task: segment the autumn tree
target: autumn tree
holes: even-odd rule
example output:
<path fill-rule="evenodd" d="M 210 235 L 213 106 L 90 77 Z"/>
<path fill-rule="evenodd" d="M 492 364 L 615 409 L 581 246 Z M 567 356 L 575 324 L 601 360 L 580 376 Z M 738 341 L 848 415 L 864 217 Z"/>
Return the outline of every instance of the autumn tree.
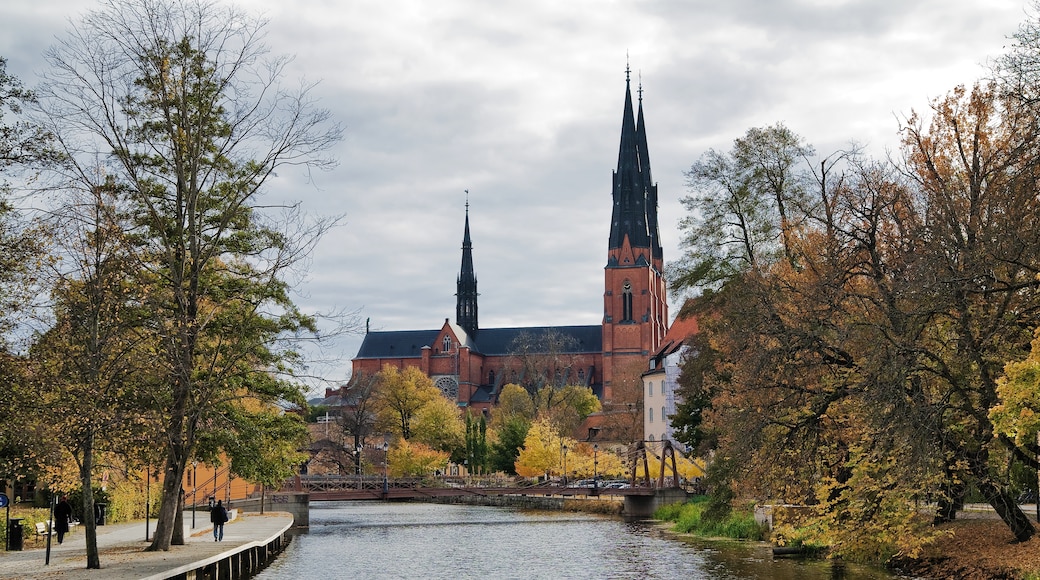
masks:
<path fill-rule="evenodd" d="M 156 414 L 145 411 L 154 407 L 145 395 L 156 381 L 155 341 L 146 328 L 147 314 L 142 307 L 142 289 L 133 275 L 134 267 L 126 232 L 128 217 L 119 204 L 119 190 L 109 178 L 82 191 L 70 188 L 69 197 L 52 225 L 56 244 L 64 258 L 56 264 L 52 274 L 55 324 L 39 336 L 30 352 L 37 398 L 34 406 L 39 417 L 53 429 L 53 437 L 75 461 L 79 474 L 87 552 L 87 568 L 100 568 L 95 529 L 93 492 L 95 476 L 105 456 L 128 458 L 131 465 L 136 464 L 139 450 L 133 443 L 160 429 Z"/>
<path fill-rule="evenodd" d="M 449 456 L 447 452 L 436 450 L 425 444 L 417 441 L 409 441 L 405 439 L 400 439 L 390 448 L 387 458 L 388 474 L 393 477 L 420 477 L 433 474 L 438 470 L 446 471 Z"/>
<path fill-rule="evenodd" d="M 565 385 L 561 387 L 543 386 L 537 393 L 535 400 L 537 416 L 549 419 L 560 433 L 572 433 L 590 414 L 600 411 L 601 404 L 591 388 L 574 385 Z"/>
<path fill-rule="evenodd" d="M 345 388 L 344 396 L 346 400 L 340 411 L 337 421 L 346 436 L 352 440 L 352 448 L 354 452 L 355 469 L 357 473 L 361 473 L 362 452 L 368 438 L 375 433 L 376 425 L 375 397 L 376 377 L 359 372 L 352 375 Z"/>
<path fill-rule="evenodd" d="M 31 333 L 15 331 L 24 323 L 31 308 L 39 303 L 35 298 L 40 293 L 39 276 L 46 261 L 49 237 L 37 222 L 15 207 L 15 195 L 20 187 L 32 182 L 40 169 L 57 161 L 59 157 L 52 147 L 51 136 L 44 127 L 24 117 L 24 107 L 31 107 L 36 101 L 35 94 L 23 86 L 20 80 L 7 72 L 7 60 L 0 56 L 0 380 L 5 384 L 5 395 L 0 405 L 0 476 L 8 480 L 35 472 L 43 458 L 39 452 L 40 446 L 46 439 L 46 425 L 34 421 L 30 410 L 34 398 L 24 354 L 27 345 L 23 339 Z"/>
<path fill-rule="evenodd" d="M 712 285 L 699 301 L 707 343 L 689 381 L 712 400 L 698 405 L 724 456 L 735 459 L 744 493 L 817 505 L 821 523 L 843 547 L 887 554 L 888 548 L 853 541 L 862 532 L 841 524 L 851 520 L 906 531 L 918 525 L 912 498 L 924 488 L 939 498 L 939 518 L 950 517 L 968 482 L 980 492 L 1020 541 L 1031 537 L 1033 529 L 1009 495 L 1006 476 L 995 468 L 1009 453 L 1031 462 L 1030 450 L 996 434 L 988 415 L 997 398 L 996 383 L 1006 361 L 1024 357 L 1029 329 L 1037 327 L 1039 237 L 1034 223 L 1040 216 L 1033 178 L 1037 165 L 1036 131 L 1030 116 L 982 84 L 969 91 L 960 88 L 933 104 L 930 125 L 913 115 L 905 123 L 902 166 L 850 158 L 842 179 L 818 184 L 819 199 L 801 206 L 808 211 L 786 239 L 787 250 L 756 261 L 753 267 L 703 279 Z M 897 549 L 917 550 L 912 542 Z"/>
<path fill-rule="evenodd" d="M 490 467 L 492 471 L 501 471 L 516 475 L 515 463 L 526 438 L 530 426 L 536 415 L 535 405 L 529 393 L 522 387 L 511 383 L 504 386 L 499 394 L 498 404 L 492 409 L 490 425 L 496 436 L 490 444 Z"/>
<path fill-rule="evenodd" d="M 416 367 L 409 366 L 402 369 L 387 365 L 376 376 L 377 385 L 373 401 L 378 417 L 378 428 L 385 432 L 395 433 L 407 440 L 413 438 L 413 427 L 419 411 L 432 402 L 443 396 L 432 380 Z"/>
<path fill-rule="evenodd" d="M 220 402 L 247 394 L 265 399 L 299 399 L 301 387 L 268 376 L 290 372 L 297 355 L 279 339 L 305 335 L 315 324 L 291 303 L 284 275 L 303 258 L 326 224 L 301 224 L 294 208 L 289 208 L 281 222 L 257 201 L 274 170 L 287 166 L 328 167 L 332 163 L 320 154 L 339 138 L 340 130 L 328 123 L 328 113 L 314 106 L 307 85 L 293 92 L 278 86 L 289 59 L 269 59 L 262 41 L 264 21 L 216 4 L 158 0 L 108 0 L 74 25 L 47 56 L 50 66 L 41 90 L 41 105 L 68 158 L 88 168 L 98 158 L 107 160 L 105 171 L 125 187 L 123 197 L 132 210 L 138 272 L 148 287 L 147 304 L 165 363 L 164 392 L 156 395 L 165 421 L 165 459 L 161 506 L 152 549 L 168 550 L 171 542 L 182 541 L 178 524 L 180 485 L 201 433 L 222 409 Z"/>
<path fill-rule="evenodd" d="M 426 404 L 416 411 L 412 423 L 410 440 L 424 444 L 435 450 L 448 453 L 451 458 L 457 462 L 461 462 L 465 457 L 466 443 L 466 429 L 462 415 L 457 403 L 449 399 L 437 390 L 437 394 L 429 399 Z"/>
<path fill-rule="evenodd" d="M 568 439 L 561 437 L 557 430 L 547 418 L 539 418 L 532 423 L 525 439 L 524 446 L 520 451 L 515 464 L 515 472 L 522 477 L 537 477 L 554 473 L 561 473 L 563 458 L 563 446 L 567 443 Z"/>

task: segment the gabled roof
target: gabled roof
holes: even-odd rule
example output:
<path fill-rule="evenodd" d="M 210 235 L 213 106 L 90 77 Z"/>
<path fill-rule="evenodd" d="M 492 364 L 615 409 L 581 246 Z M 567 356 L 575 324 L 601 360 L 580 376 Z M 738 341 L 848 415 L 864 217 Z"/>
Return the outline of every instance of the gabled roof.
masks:
<path fill-rule="evenodd" d="M 481 329 L 477 340 L 470 336 L 458 324 L 446 323 L 462 345 L 486 356 L 505 356 L 511 354 L 511 348 L 515 340 L 523 334 L 538 335 L 551 331 L 572 337 L 575 344 L 563 349 L 563 354 L 596 353 L 602 352 L 602 329 L 601 325 L 492 328 Z M 420 358 L 424 346 L 434 347 L 444 327 L 433 330 L 379 331 L 367 333 L 355 359 L 376 358 Z"/>
<path fill-rule="evenodd" d="M 440 332 L 440 328 L 432 330 L 378 331 L 366 333 L 355 359 L 374 358 L 420 358 L 423 346 L 432 346 Z"/>
<path fill-rule="evenodd" d="M 551 332 L 556 332 L 574 338 L 574 343 L 563 348 L 561 354 L 598 353 L 602 351 L 602 328 L 599 324 L 585 326 L 553 326 L 480 329 L 476 351 L 487 356 L 502 356 L 511 354 L 511 347 L 516 339 L 525 334 L 536 336 Z"/>

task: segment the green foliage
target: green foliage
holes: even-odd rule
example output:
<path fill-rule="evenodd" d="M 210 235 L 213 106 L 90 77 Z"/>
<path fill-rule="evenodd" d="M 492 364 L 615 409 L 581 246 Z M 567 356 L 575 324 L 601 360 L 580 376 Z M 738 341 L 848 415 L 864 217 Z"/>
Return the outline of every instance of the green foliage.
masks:
<path fill-rule="evenodd" d="M 466 459 L 470 472 L 476 474 L 484 474 L 488 472 L 490 460 L 487 433 L 487 424 L 483 414 L 478 419 L 474 419 L 468 411 L 465 418 Z"/>
<path fill-rule="evenodd" d="M 491 444 L 490 457 L 490 467 L 492 471 L 500 471 L 510 474 L 516 475 L 515 464 L 526 439 L 531 425 L 531 421 L 521 416 L 513 416 L 504 422 L 497 431 L 497 440 Z"/>
<path fill-rule="evenodd" d="M 674 523 L 673 530 L 680 533 L 689 533 L 704 537 L 718 537 L 759 541 L 765 539 L 768 532 L 766 528 L 755 521 L 753 513 L 749 510 L 743 510 L 729 514 L 720 520 L 706 517 L 709 504 L 707 498 L 699 497 L 689 502 L 664 506 L 655 511 L 654 518 Z"/>
<path fill-rule="evenodd" d="M 308 406 L 305 418 L 306 423 L 316 423 L 320 418 L 324 418 L 330 407 L 326 405 L 314 405 L 312 406 Z"/>

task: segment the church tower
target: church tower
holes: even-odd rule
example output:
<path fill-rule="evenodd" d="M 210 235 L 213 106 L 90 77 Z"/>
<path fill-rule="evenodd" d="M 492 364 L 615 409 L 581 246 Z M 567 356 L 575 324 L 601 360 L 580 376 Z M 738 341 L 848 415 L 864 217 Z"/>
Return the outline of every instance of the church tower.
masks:
<path fill-rule="evenodd" d="M 625 376 L 636 380 L 647 358 L 660 344 L 667 330 L 667 288 L 663 273 L 663 254 L 658 231 L 658 202 L 657 185 L 652 182 L 642 104 L 642 86 L 639 87 L 638 115 L 634 114 L 630 85 L 630 70 L 626 69 L 626 91 L 617 170 L 613 174 L 613 205 L 605 270 L 604 315 L 602 325 L 603 357 L 603 400 L 613 400 L 613 379 Z"/>
<path fill-rule="evenodd" d="M 477 284 L 473 263 L 472 245 L 468 217 L 468 210 L 469 204 L 467 199 L 466 206 L 464 235 L 462 249 L 462 261 L 460 273 L 457 279 L 457 291 L 456 324 L 463 328 L 472 337 L 476 337 L 478 331 Z"/>

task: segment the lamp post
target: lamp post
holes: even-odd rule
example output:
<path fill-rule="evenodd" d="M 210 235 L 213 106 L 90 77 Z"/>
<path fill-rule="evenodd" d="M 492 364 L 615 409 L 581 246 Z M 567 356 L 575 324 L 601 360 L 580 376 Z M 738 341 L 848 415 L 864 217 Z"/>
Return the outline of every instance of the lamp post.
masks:
<path fill-rule="evenodd" d="M 384 453 L 383 470 L 383 492 L 384 500 L 388 495 L 388 470 L 387 462 L 388 450 L 389 446 L 388 441 L 384 440 L 382 448 Z"/>
<path fill-rule="evenodd" d="M 192 484 L 193 488 L 192 499 L 192 529 L 196 528 L 196 511 L 197 473 L 197 461 L 192 461 Z"/>
<path fill-rule="evenodd" d="M 146 470 L 146 496 L 145 515 L 146 515 L 145 542 L 150 541 L 150 466 Z"/>
<path fill-rule="evenodd" d="M 356 472 L 358 483 L 357 483 L 359 491 L 362 488 L 362 464 L 361 462 L 362 458 L 363 446 L 359 444 L 356 447 Z"/>
<path fill-rule="evenodd" d="M 594 444 L 593 448 L 594 450 L 594 470 L 593 487 L 594 493 L 598 488 L 598 444 Z"/>
<path fill-rule="evenodd" d="M 563 461 L 562 478 L 562 484 L 565 488 L 567 484 L 567 468 L 566 463 L 568 448 L 568 446 L 564 444 L 562 447 L 562 457 Z"/>

